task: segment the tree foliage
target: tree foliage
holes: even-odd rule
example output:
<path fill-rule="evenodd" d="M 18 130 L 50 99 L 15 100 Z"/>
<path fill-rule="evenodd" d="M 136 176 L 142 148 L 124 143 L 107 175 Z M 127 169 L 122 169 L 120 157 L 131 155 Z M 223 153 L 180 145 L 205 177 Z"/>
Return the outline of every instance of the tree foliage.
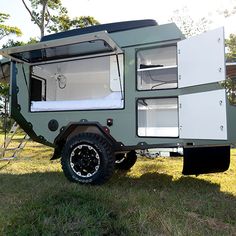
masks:
<path fill-rule="evenodd" d="M 9 35 L 13 34 L 19 36 L 23 35 L 22 34 L 21 30 L 18 27 L 6 25 L 5 22 L 6 21 L 10 18 L 10 14 L 0 13 L 0 40 Z"/>
<path fill-rule="evenodd" d="M 56 33 L 59 32 L 64 31 L 75 28 L 82 28 L 90 26 L 99 24 L 99 22 L 94 18 L 90 16 L 85 16 L 77 17 L 72 19 L 71 20 L 67 14 L 62 14 L 64 15 L 55 16 L 51 19 L 53 23 L 53 24 L 49 26 L 47 31 L 50 33 L 52 32 Z"/>
<path fill-rule="evenodd" d="M 231 105 L 236 105 L 236 79 L 233 75 L 233 77 L 228 77 L 225 81 L 224 80 L 221 84 L 223 88 L 225 88 L 228 99 Z"/>
<path fill-rule="evenodd" d="M 176 23 L 176 24 L 180 29 L 182 32 L 186 37 L 190 37 L 197 34 L 204 32 L 207 30 L 209 25 L 210 25 L 211 21 L 206 18 L 207 17 L 202 17 L 202 18 L 198 20 L 194 20 L 190 15 L 189 11 L 187 7 L 183 7 L 185 8 L 179 9 L 174 11 L 174 15 L 170 18 L 170 21 Z"/>
<path fill-rule="evenodd" d="M 0 82 L 0 95 L 6 97 L 4 96 L 8 96 L 9 92 L 9 83 Z"/>
<path fill-rule="evenodd" d="M 0 129 L 3 123 L 4 123 L 1 119 L 7 115 L 8 115 L 8 110 L 4 110 L 10 106 L 8 106 L 9 100 L 9 88 L 10 70 L 10 64 L 7 62 L 3 62 L 3 65 L 1 62 L 0 67 Z"/>
<path fill-rule="evenodd" d="M 236 14 L 236 0 L 231 0 L 231 6 L 229 6 L 229 7 L 222 10 L 223 9 L 219 9 L 217 10 L 218 14 L 222 15 L 227 18 L 228 17 L 232 16 L 232 15 Z"/>
<path fill-rule="evenodd" d="M 85 27 L 90 25 L 99 24 L 93 17 L 87 16 L 78 17 L 74 18 L 70 18 L 68 15 L 68 10 L 62 6 L 61 0 L 29 0 L 26 3 L 26 0 L 21 0 L 30 15 L 33 23 L 37 25 L 40 30 L 40 36 L 43 37 L 47 31 L 48 33 L 64 31 L 73 28 L 79 28 Z"/>
<path fill-rule="evenodd" d="M 235 105 L 236 105 L 236 75 L 234 70 L 231 74 L 228 74 L 228 78 L 223 82 L 223 86 L 226 90 L 226 91 L 230 104 Z M 226 39 L 226 45 L 227 49 L 226 58 L 228 62 L 236 62 L 236 35 L 231 33 L 228 39 Z"/>
<path fill-rule="evenodd" d="M 30 44 L 34 44 L 38 42 L 39 41 L 38 39 L 34 37 L 35 38 L 30 38 L 27 42 L 21 41 L 16 41 L 12 39 L 9 39 L 6 43 L 2 45 L 2 48 L 7 48 L 11 47 L 22 46 Z"/>
<path fill-rule="evenodd" d="M 236 61 L 236 35 L 234 34 L 230 34 L 229 38 L 227 39 L 226 40 L 226 46 L 228 50 L 227 54 L 226 54 L 228 62 L 229 61 Z"/>

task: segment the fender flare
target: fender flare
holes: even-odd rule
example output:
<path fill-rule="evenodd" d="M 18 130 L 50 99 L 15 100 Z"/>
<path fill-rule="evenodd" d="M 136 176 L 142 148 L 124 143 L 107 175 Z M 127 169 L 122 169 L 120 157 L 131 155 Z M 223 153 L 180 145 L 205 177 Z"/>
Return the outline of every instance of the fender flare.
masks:
<path fill-rule="evenodd" d="M 112 147 L 115 151 L 117 145 L 121 145 L 110 135 L 109 130 L 106 126 L 102 126 L 99 122 L 89 122 L 85 120 L 83 120 L 79 122 L 70 122 L 67 126 L 61 127 L 60 132 L 54 141 L 55 148 L 53 156 L 51 159 L 52 160 L 60 158 L 62 149 L 63 149 L 64 145 L 67 141 L 68 139 L 77 134 L 85 132 L 95 133 L 100 135 L 103 136 Z"/>

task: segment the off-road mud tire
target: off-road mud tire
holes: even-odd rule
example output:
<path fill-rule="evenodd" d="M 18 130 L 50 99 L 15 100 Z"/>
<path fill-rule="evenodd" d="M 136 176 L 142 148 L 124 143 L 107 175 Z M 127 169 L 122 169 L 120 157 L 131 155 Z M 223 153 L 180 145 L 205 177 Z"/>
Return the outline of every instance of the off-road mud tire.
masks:
<path fill-rule="evenodd" d="M 135 151 L 133 150 L 131 151 L 126 154 L 117 154 L 116 157 L 117 160 L 115 164 L 116 169 L 123 170 L 128 170 L 136 163 L 137 159 L 137 155 Z"/>
<path fill-rule="evenodd" d="M 111 147 L 105 139 L 101 136 L 97 134 L 91 133 L 81 133 L 69 139 L 66 143 L 62 151 L 61 165 L 65 175 L 70 182 L 75 182 L 83 184 L 93 184 L 97 185 L 105 183 L 112 175 L 114 171 L 115 162 L 115 158 Z M 86 177 L 81 174 L 91 162 L 96 162 L 93 173 L 92 174 L 88 173 Z M 93 161 L 87 161 L 87 157 Z M 83 147 L 85 151 L 82 151 Z M 85 164 L 82 163 L 84 160 Z M 84 153 L 85 155 L 81 155 Z"/>

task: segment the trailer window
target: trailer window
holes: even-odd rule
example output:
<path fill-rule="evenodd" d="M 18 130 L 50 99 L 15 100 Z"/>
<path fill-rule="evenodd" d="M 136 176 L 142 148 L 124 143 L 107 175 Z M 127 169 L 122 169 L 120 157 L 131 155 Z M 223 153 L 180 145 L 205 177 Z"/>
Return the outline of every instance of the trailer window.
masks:
<path fill-rule="evenodd" d="M 178 114 L 177 107 L 178 102 L 177 98 L 160 98 L 158 99 L 138 99 L 138 136 L 143 137 L 178 137 Z"/>
<path fill-rule="evenodd" d="M 137 86 L 138 90 L 151 90 L 166 89 L 177 88 L 177 67 L 176 50 L 176 46 L 170 46 L 166 47 L 162 47 L 142 50 L 137 51 Z"/>
<path fill-rule="evenodd" d="M 44 79 L 32 77 L 31 80 L 31 100 L 34 101 L 44 101 L 46 98 L 46 83 Z"/>
<path fill-rule="evenodd" d="M 123 55 L 116 56 L 115 54 L 111 56 L 108 56 L 62 62 L 58 62 L 47 64 L 43 64 L 31 67 L 31 112 L 44 111 L 82 110 L 111 109 L 118 109 L 123 108 Z"/>

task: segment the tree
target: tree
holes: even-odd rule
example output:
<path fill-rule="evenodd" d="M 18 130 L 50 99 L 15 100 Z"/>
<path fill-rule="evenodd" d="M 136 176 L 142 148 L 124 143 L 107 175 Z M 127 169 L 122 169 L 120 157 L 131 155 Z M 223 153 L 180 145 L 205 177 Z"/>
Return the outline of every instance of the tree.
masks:
<path fill-rule="evenodd" d="M 10 68 L 8 65 L 4 66 L 0 63 L 0 126 L 1 128 L 6 127 L 6 118 L 8 115 L 7 106 L 8 108 L 9 98 L 9 76 Z M 14 35 L 21 36 L 22 34 L 21 30 L 18 28 L 14 26 L 10 26 L 5 24 L 5 20 L 6 21 L 10 18 L 10 14 L 0 13 L 0 40 L 4 39 L 3 38 L 12 34 Z"/>
<path fill-rule="evenodd" d="M 226 90 L 227 96 L 230 103 L 230 104 L 235 105 L 236 105 L 236 78 L 235 69 L 233 70 L 228 70 L 227 77 L 227 78 L 222 84 L 223 86 Z M 227 49 L 226 58 L 228 62 L 236 62 L 236 35 L 231 33 L 228 39 L 226 39 L 226 45 Z"/>
<path fill-rule="evenodd" d="M 176 24 L 180 29 L 182 32 L 186 37 L 190 37 L 192 36 L 206 31 L 211 22 L 211 21 L 204 17 L 196 21 L 197 20 L 193 20 L 189 13 L 189 11 L 187 7 L 183 7 L 185 8 L 179 9 L 174 11 L 174 15 L 170 18 L 170 21 L 176 23 Z"/>
<path fill-rule="evenodd" d="M 10 69 L 9 65 L 5 63 L 5 66 L 1 65 L 0 66 L 0 118 L 6 117 L 8 115 L 8 111 L 6 111 L 4 110 L 8 108 L 9 98 L 9 76 Z M 21 30 L 18 27 L 6 25 L 5 22 L 6 21 L 10 18 L 10 14 L 0 13 L 0 40 L 1 40 L 5 37 L 11 35 L 21 36 L 22 34 Z M 6 126 L 6 120 L 5 118 L 3 123 L 1 118 L 0 120 L 0 126 Z"/>
<path fill-rule="evenodd" d="M 11 47 L 22 46 L 30 44 L 34 44 L 38 42 L 39 40 L 35 38 L 30 38 L 27 42 L 21 41 L 17 41 L 10 39 L 4 44 L 3 43 L 2 48 L 7 48 Z"/>
<path fill-rule="evenodd" d="M 27 5 L 26 0 L 22 0 L 22 2 L 30 15 L 33 22 L 33 23 L 37 25 L 40 30 L 40 35 L 42 38 L 45 34 L 45 32 L 51 33 L 52 32 L 57 32 L 67 30 L 72 28 L 85 27 L 91 25 L 98 24 L 98 23 L 94 18 L 89 16 L 72 18 L 72 19 L 68 16 L 68 12 L 66 8 L 62 6 L 61 0 L 28 0 L 28 4 Z M 30 8 L 29 6 L 29 2 L 31 6 Z"/>
<path fill-rule="evenodd" d="M 10 71 L 10 63 L 6 61 L 2 61 L 0 67 L 0 129 L 4 129 L 8 127 L 9 121 L 8 123 L 9 109 L 9 89 Z"/>
<path fill-rule="evenodd" d="M 231 105 L 235 105 L 236 107 L 236 78 L 235 69 L 230 69 L 230 67 L 228 67 L 227 70 L 227 77 L 225 81 L 221 82 L 222 87 L 225 88 L 227 95 L 229 101 Z M 236 35 L 234 34 L 230 34 L 229 38 L 225 40 L 227 49 L 226 58 L 227 62 L 235 62 L 236 60 Z"/>
<path fill-rule="evenodd" d="M 8 120 L 9 114 L 9 110 L 8 112 L 9 106 L 9 92 L 10 68 L 10 64 L 6 63 L 4 63 L 5 66 L 0 65 L 0 128 L 5 129 L 6 127 L 6 129 L 10 128 L 12 120 Z M 35 38 L 30 38 L 28 42 L 19 41 L 15 41 L 11 39 L 8 40 L 7 43 L 2 45 L 3 48 L 19 46 L 23 46 L 29 44 L 33 44 L 39 41 Z"/>
<path fill-rule="evenodd" d="M 226 55 L 227 59 L 227 61 L 236 61 L 236 35 L 234 34 L 230 34 L 229 38 L 227 39 L 226 40 L 226 46 L 228 50 L 228 51 Z"/>
<path fill-rule="evenodd" d="M 227 8 L 222 10 L 223 9 L 219 9 L 217 10 L 218 14 L 220 14 L 227 18 L 228 17 L 232 16 L 232 15 L 236 14 L 236 0 L 231 0 L 231 6 Z"/>
<path fill-rule="evenodd" d="M 71 20 L 67 14 L 63 14 L 65 15 L 61 15 L 52 17 L 52 20 L 53 24 L 49 26 L 47 31 L 50 33 L 52 32 L 57 33 L 57 32 L 66 31 L 70 29 L 77 28 L 82 28 L 90 26 L 99 24 L 99 22 L 94 18 L 90 16 L 85 16 L 77 17 L 72 19 Z"/>
<path fill-rule="evenodd" d="M 0 13 L 0 40 L 7 36 L 12 34 L 14 35 L 21 36 L 22 34 L 21 30 L 18 27 L 6 25 L 5 22 L 6 21 L 10 18 L 10 14 Z"/>

